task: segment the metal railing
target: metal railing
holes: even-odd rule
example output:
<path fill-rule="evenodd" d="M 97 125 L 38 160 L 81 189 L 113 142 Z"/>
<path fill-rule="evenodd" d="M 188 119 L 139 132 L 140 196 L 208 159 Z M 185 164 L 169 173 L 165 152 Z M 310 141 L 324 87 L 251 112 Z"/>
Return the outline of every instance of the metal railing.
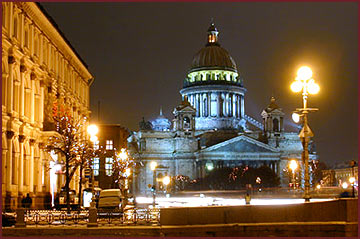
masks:
<path fill-rule="evenodd" d="M 107 226 L 130 225 L 159 225 L 160 221 L 160 209 L 156 208 L 155 209 L 143 208 L 132 208 L 122 211 L 119 209 L 95 209 L 95 218 L 90 221 L 90 210 L 80 210 L 82 211 L 75 210 L 68 212 L 65 210 L 43 210 L 21 209 L 17 209 L 15 214 L 16 222 L 15 226 L 23 227 L 26 226 L 64 226 L 68 225 L 75 226 L 90 226 L 90 224 L 95 224 L 95 226 Z"/>
<path fill-rule="evenodd" d="M 26 225 L 86 225 L 88 222 L 88 218 L 89 214 L 88 210 L 74 211 L 70 211 L 70 214 L 65 210 L 25 210 L 24 217 L 24 221 Z"/>

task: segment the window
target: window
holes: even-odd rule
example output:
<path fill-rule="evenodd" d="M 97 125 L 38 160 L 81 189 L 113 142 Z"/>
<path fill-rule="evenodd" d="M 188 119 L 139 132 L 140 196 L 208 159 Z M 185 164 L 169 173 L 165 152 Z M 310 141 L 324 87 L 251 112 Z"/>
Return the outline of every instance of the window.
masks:
<path fill-rule="evenodd" d="M 105 171 L 107 176 L 111 176 L 112 174 L 113 158 L 107 158 L 109 157 L 105 158 Z"/>
<path fill-rule="evenodd" d="M 93 165 L 92 165 L 94 176 L 98 176 L 99 174 L 100 161 L 99 158 L 93 158 Z"/>
<path fill-rule="evenodd" d="M 93 145 L 94 150 L 98 150 L 99 148 L 99 141 L 98 140 L 94 142 Z"/>
<path fill-rule="evenodd" d="M 113 140 L 106 140 L 106 150 L 112 150 L 113 148 Z"/>
<path fill-rule="evenodd" d="M 210 109 L 211 115 L 212 117 L 213 115 L 213 117 L 217 115 L 217 101 L 216 96 L 215 94 L 211 94 L 211 100 L 210 104 L 211 110 Z"/>
<path fill-rule="evenodd" d="M 190 121 L 189 117 L 185 116 L 183 119 L 183 125 L 184 129 L 189 129 L 190 127 Z"/>

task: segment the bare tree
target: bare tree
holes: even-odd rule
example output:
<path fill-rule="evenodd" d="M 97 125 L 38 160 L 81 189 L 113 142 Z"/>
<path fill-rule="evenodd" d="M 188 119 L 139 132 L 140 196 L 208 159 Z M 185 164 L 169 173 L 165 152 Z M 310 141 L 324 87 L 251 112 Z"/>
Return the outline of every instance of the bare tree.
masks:
<path fill-rule="evenodd" d="M 87 118 L 83 117 L 75 119 L 61 106 L 59 111 L 56 103 L 53 107 L 53 118 L 55 126 L 55 131 L 58 133 L 53 136 L 49 137 L 47 144 L 46 142 L 45 150 L 49 152 L 49 151 L 53 151 L 62 154 L 65 158 L 65 175 L 66 179 L 65 181 L 66 199 L 68 213 L 70 210 L 70 193 L 69 184 L 77 169 L 81 164 L 81 153 L 83 150 L 83 143 L 82 143 L 85 138 L 85 126 L 87 122 Z"/>

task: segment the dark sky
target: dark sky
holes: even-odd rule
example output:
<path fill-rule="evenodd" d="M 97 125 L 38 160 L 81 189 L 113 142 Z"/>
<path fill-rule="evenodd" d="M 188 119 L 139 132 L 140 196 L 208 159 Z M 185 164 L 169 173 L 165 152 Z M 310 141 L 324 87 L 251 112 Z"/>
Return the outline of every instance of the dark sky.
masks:
<path fill-rule="evenodd" d="M 247 91 L 245 98 L 245 113 L 261 121 L 260 113 L 268 104 L 273 94 L 286 114 L 286 129 L 294 131 L 291 121 L 291 111 L 302 106 L 301 94 L 292 93 L 289 87 L 295 77 L 297 69 L 302 65 L 309 65 L 314 73 L 314 78 L 321 88 L 320 94 L 309 97 L 309 106 L 320 108 L 319 112 L 309 115 L 309 123 L 314 133 L 320 159 L 328 165 L 338 162 L 357 159 L 358 151 L 358 7 L 356 2 L 320 2 L 276 3 L 245 2 L 217 3 L 119 3 L 41 3 L 56 22 L 67 38 L 88 65 L 95 79 L 91 89 L 91 106 L 93 121 L 97 119 L 98 114 L 97 105 L 101 101 L 100 122 L 120 124 L 132 130 L 138 130 L 138 122 L 143 118 L 152 119 L 158 116 L 161 105 L 166 116 L 172 120 L 172 111 L 180 102 L 181 97 L 179 93 L 193 57 L 206 43 L 206 32 L 212 16 L 220 33 L 219 38 L 221 46 L 228 50 L 235 61 L 239 72 L 244 78 L 244 84 Z"/>

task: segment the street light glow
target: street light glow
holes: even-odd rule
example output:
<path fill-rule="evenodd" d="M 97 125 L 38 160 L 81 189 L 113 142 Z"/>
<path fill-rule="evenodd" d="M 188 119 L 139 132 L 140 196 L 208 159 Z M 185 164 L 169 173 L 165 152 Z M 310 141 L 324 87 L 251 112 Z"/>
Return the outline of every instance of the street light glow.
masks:
<path fill-rule="evenodd" d="M 131 174 L 131 169 L 129 168 L 128 167 L 125 171 L 126 178 L 127 176 L 128 178 Z"/>
<path fill-rule="evenodd" d="M 291 160 L 290 163 L 289 168 L 290 166 L 290 168 L 293 172 L 297 169 L 298 165 L 296 161 L 297 160 Z"/>
<path fill-rule="evenodd" d="M 293 92 L 297 92 L 296 93 L 301 91 L 303 87 L 303 86 L 302 82 L 301 82 L 297 80 L 293 82 L 290 87 Z"/>
<path fill-rule="evenodd" d="M 90 137 L 90 141 L 94 143 L 98 141 L 98 137 L 96 135 L 93 135 Z"/>
<path fill-rule="evenodd" d="M 167 186 L 170 182 L 170 177 L 169 176 L 165 176 L 162 181 L 163 181 L 163 184 Z"/>
<path fill-rule="evenodd" d="M 349 180 L 350 183 L 353 184 L 354 184 L 355 181 L 355 177 L 350 177 Z"/>
<path fill-rule="evenodd" d="M 153 161 L 150 163 L 150 167 L 153 172 L 156 168 L 157 166 L 157 163 L 154 161 Z"/>
<path fill-rule="evenodd" d="M 97 134 L 98 132 L 99 131 L 97 126 L 93 124 L 91 126 L 90 124 L 87 128 L 87 132 L 88 132 L 90 136 L 93 136 Z"/>
<path fill-rule="evenodd" d="M 348 188 L 348 183 L 344 182 L 342 185 L 343 190 L 344 189 Z"/>
<path fill-rule="evenodd" d="M 299 114 L 294 112 L 292 115 L 292 118 L 295 123 L 299 123 L 300 119 L 300 115 Z"/>
<path fill-rule="evenodd" d="M 127 149 L 122 148 L 120 153 L 118 155 L 119 158 L 124 161 L 125 160 L 129 157 L 128 156 L 126 150 Z"/>
<path fill-rule="evenodd" d="M 307 91 L 311 94 L 317 94 L 320 90 L 320 88 L 318 84 L 316 83 L 315 83 L 314 79 L 310 79 L 312 80 L 309 80 L 307 87 Z"/>
<path fill-rule="evenodd" d="M 309 67 L 305 66 L 303 66 L 299 68 L 297 72 L 297 75 L 299 79 L 305 81 L 311 78 L 312 76 L 312 71 Z"/>

